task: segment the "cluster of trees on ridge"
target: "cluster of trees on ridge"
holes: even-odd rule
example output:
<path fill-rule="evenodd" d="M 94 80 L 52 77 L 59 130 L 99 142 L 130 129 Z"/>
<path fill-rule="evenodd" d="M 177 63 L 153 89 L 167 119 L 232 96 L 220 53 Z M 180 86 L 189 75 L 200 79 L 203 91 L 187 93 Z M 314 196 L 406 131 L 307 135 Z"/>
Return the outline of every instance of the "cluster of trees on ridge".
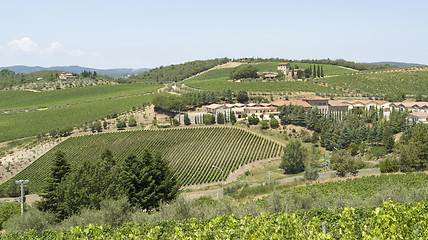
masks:
<path fill-rule="evenodd" d="M 200 60 L 188 62 L 181 64 L 165 66 L 161 66 L 153 69 L 149 71 L 136 75 L 126 79 L 118 79 L 117 82 L 131 82 L 154 83 L 165 83 L 176 82 L 181 81 L 196 74 L 204 71 L 221 64 L 231 61 L 227 58 L 216 58 L 218 59 L 206 60 Z"/>
<path fill-rule="evenodd" d="M 27 74 L 21 73 L 16 73 L 7 69 L 2 69 L 0 72 L 0 89 L 10 88 L 14 86 L 29 83 L 36 82 L 38 78 L 44 78 L 40 81 L 52 82 L 56 81 L 61 73 L 61 71 L 52 71 L 46 70 L 35 72 Z M 112 77 L 97 75 L 96 71 L 92 72 L 84 70 L 81 74 L 71 73 L 78 78 L 85 79 L 89 78 L 92 79 L 98 79 L 102 78 L 104 79 L 113 80 Z"/>

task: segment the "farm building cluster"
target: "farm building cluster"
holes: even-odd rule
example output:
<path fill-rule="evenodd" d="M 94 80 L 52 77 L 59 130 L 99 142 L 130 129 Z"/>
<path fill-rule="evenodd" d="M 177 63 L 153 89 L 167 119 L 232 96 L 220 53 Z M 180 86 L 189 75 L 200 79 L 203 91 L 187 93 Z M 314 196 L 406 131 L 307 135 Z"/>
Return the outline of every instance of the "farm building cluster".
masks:
<path fill-rule="evenodd" d="M 248 116 L 254 114 L 267 120 L 272 114 L 275 118 L 279 118 L 280 111 L 279 113 L 278 107 L 286 105 L 290 105 L 301 106 L 306 109 L 318 108 L 323 114 L 338 113 L 356 109 L 369 110 L 370 108 L 379 109 L 383 109 L 384 114 L 387 118 L 392 110 L 399 111 L 410 111 L 409 120 L 414 121 L 428 123 L 428 102 L 404 102 L 392 103 L 381 100 L 331 100 L 326 98 L 315 96 L 316 97 L 305 98 L 298 100 L 279 100 L 269 103 L 252 103 L 244 104 L 240 103 L 232 104 L 212 104 L 205 107 L 207 114 L 211 114 L 215 116 L 219 113 L 227 114 L 233 111 L 238 119 L 243 119 L 244 113 Z"/>

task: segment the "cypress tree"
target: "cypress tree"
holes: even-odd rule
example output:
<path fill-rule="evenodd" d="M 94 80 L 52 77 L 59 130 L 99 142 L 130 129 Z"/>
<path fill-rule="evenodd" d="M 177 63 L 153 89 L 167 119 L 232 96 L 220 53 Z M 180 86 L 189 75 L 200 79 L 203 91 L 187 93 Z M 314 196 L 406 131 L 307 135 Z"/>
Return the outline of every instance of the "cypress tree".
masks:
<path fill-rule="evenodd" d="M 313 72 L 313 78 L 316 78 L 317 75 L 315 63 L 313 69 L 314 69 Z"/>
<path fill-rule="evenodd" d="M 319 66 L 318 64 L 317 71 L 317 77 L 320 78 L 321 76 L 320 64 Z"/>
<path fill-rule="evenodd" d="M 324 77 L 323 66 L 321 66 L 321 77 Z"/>

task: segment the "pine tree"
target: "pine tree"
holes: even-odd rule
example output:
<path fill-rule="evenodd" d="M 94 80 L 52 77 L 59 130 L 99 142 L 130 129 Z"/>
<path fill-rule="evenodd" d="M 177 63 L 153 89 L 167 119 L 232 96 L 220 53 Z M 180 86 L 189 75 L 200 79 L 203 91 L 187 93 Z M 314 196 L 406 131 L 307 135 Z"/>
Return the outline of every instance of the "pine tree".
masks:
<path fill-rule="evenodd" d="M 65 154 L 61 151 L 57 151 L 54 156 L 53 164 L 52 164 L 50 177 L 48 180 L 48 184 L 45 190 L 46 194 L 42 195 L 43 199 L 39 204 L 39 208 L 44 211 L 55 213 L 59 219 L 63 218 L 65 212 L 59 207 L 59 203 L 63 196 L 58 193 L 58 189 L 59 185 L 63 182 L 70 171 L 70 165 L 65 158 Z"/>

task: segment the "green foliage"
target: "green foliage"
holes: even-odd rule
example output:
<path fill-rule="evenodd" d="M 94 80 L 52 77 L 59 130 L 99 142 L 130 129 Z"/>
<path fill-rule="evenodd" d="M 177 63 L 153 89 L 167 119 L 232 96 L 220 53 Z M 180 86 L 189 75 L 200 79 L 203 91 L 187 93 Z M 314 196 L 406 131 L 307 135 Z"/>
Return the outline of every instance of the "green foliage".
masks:
<path fill-rule="evenodd" d="M 260 121 L 260 119 L 254 114 L 252 114 L 252 115 L 248 117 L 248 121 L 249 125 L 257 125 Z"/>
<path fill-rule="evenodd" d="M 378 159 L 384 157 L 387 153 L 387 149 L 385 147 L 381 146 L 375 146 L 371 148 L 370 148 L 369 152 L 372 159 Z"/>
<path fill-rule="evenodd" d="M 236 116 L 234 112 L 235 111 L 230 111 L 230 121 L 233 126 L 237 121 Z"/>
<path fill-rule="evenodd" d="M 395 159 L 388 158 L 383 161 L 379 163 L 379 165 L 381 173 L 391 173 L 398 172 L 400 168 L 399 161 L 396 159 Z"/>
<path fill-rule="evenodd" d="M 284 150 L 284 155 L 283 155 L 280 167 L 283 169 L 286 174 L 294 174 L 299 173 L 304 171 L 305 167 L 304 163 L 305 163 L 307 156 L 307 150 L 302 146 L 300 141 L 295 140 L 291 140 L 286 146 Z"/>
<path fill-rule="evenodd" d="M 307 180 L 309 180 L 313 181 L 318 179 L 319 177 L 318 168 L 316 167 L 308 167 L 307 169 L 306 167 L 304 174 L 304 178 Z"/>
<path fill-rule="evenodd" d="M 217 116 L 217 123 L 220 124 L 224 124 L 225 122 L 225 118 L 223 114 L 224 113 L 218 113 Z"/>
<path fill-rule="evenodd" d="M 255 66 L 247 64 L 245 64 L 235 68 L 230 74 L 230 79 L 235 79 L 252 78 L 258 78 L 257 72 L 257 68 Z"/>
<path fill-rule="evenodd" d="M 398 151 L 400 158 L 400 166 L 401 171 L 407 172 L 414 171 L 422 171 L 427 169 L 428 163 L 428 125 L 423 123 L 419 123 L 412 127 L 410 132 L 410 136 L 408 140 L 399 145 Z"/>
<path fill-rule="evenodd" d="M 187 126 L 191 124 L 190 117 L 189 119 L 188 114 L 185 114 L 184 117 L 184 124 Z"/>
<path fill-rule="evenodd" d="M 273 118 L 271 118 L 270 123 L 269 123 L 271 128 L 273 129 L 277 129 L 279 126 L 279 121 L 277 119 Z"/>
<path fill-rule="evenodd" d="M 123 184 L 124 190 L 129 200 L 130 206 L 135 206 L 145 210 L 151 210 L 157 208 L 161 202 L 168 202 L 175 198 L 178 192 L 179 186 L 176 179 L 168 167 L 166 162 L 162 160 L 160 154 L 156 154 L 154 158 L 148 150 L 144 150 L 141 159 L 137 159 L 135 155 L 131 154 L 125 159 L 120 177 Z"/>
<path fill-rule="evenodd" d="M 102 126 L 100 121 L 96 121 L 90 125 L 91 130 L 93 133 L 98 132 L 102 132 Z"/>
<path fill-rule="evenodd" d="M 57 191 L 61 183 L 65 180 L 66 176 L 70 173 L 70 165 L 65 156 L 65 152 L 57 150 L 54 155 L 53 161 L 51 164 L 50 176 L 47 180 L 47 185 L 44 190 L 45 194 L 42 195 L 43 199 L 44 200 L 39 203 L 38 207 L 42 210 L 46 212 L 50 212 L 56 215 L 57 219 L 63 219 L 66 215 L 63 208 L 60 207 L 58 203 L 64 201 L 64 196 Z"/>
<path fill-rule="evenodd" d="M 247 103 L 249 98 L 248 99 L 248 95 L 247 91 L 243 90 L 242 90 L 238 92 L 237 97 L 237 101 L 241 103 Z"/>
<path fill-rule="evenodd" d="M 428 233 L 428 228 L 426 224 L 428 217 L 424 213 L 428 205 L 424 202 L 413 204 L 404 204 L 396 203 L 389 201 L 378 207 L 357 208 L 347 207 L 334 211 L 330 209 L 318 209 L 307 212 L 300 211 L 294 212 L 280 212 L 273 214 L 264 213 L 253 217 L 251 215 L 240 218 L 232 214 L 217 217 L 213 219 L 189 219 L 181 221 L 162 221 L 155 224 L 148 224 L 131 222 L 123 225 L 119 228 L 113 228 L 107 225 L 97 226 L 91 224 L 87 226 L 65 229 L 60 232 L 46 231 L 42 234 L 53 239 L 61 238 L 78 239 L 88 238 L 93 239 L 133 238 L 140 239 L 170 239 L 171 236 L 182 239 L 268 239 L 272 238 L 285 239 L 344 239 L 348 238 L 363 239 L 423 239 Z M 36 238 L 32 229 L 24 233 L 6 233 L 4 239 L 31 239 Z M 324 222 L 326 226 L 326 233 L 321 229 Z"/>
<path fill-rule="evenodd" d="M 219 181 L 222 177 L 220 173 L 211 167 L 214 162 L 224 171 L 224 177 L 239 166 L 259 160 L 280 156 L 280 145 L 261 136 L 233 127 L 206 127 L 204 128 L 178 129 L 157 130 L 108 133 L 76 137 L 69 138 L 52 149 L 19 173 L 9 181 L 0 185 L 0 191 L 6 189 L 10 183 L 20 179 L 29 179 L 29 191 L 40 193 L 50 173 L 51 164 L 55 152 L 59 150 L 64 152 L 69 163 L 73 166 L 81 166 L 85 161 L 94 162 L 99 161 L 99 157 L 104 151 L 107 146 L 119 161 L 123 161 L 130 153 L 134 153 L 139 159 L 142 155 L 144 149 L 149 149 L 153 152 L 162 152 L 162 158 L 169 162 L 177 178 L 182 185 L 187 185 Z"/>
<path fill-rule="evenodd" d="M 351 155 L 348 151 L 343 149 L 344 150 L 337 150 L 333 152 L 330 162 L 331 164 L 331 168 L 336 171 L 337 176 L 342 177 L 343 177 L 348 173 L 349 173 L 354 176 L 358 174 L 358 169 L 362 168 L 361 167 L 361 163 L 359 162 L 353 157 Z"/>
<path fill-rule="evenodd" d="M 167 111 L 176 112 L 183 110 L 185 106 L 184 105 L 182 101 L 180 101 L 179 97 L 175 95 L 169 95 L 171 94 L 167 95 L 159 95 L 153 98 L 152 102 L 154 106 L 155 110 L 163 110 Z"/>
<path fill-rule="evenodd" d="M 54 217 L 52 213 L 43 212 L 36 209 L 31 209 L 25 212 L 21 218 L 20 213 L 13 216 L 7 221 L 4 223 L 4 227 L 8 232 L 21 232 L 25 231 L 30 232 L 32 237 L 24 237 L 20 234 L 9 239 L 18 239 L 22 236 L 22 239 L 36 239 L 37 235 L 54 223 Z"/>
<path fill-rule="evenodd" d="M 10 218 L 14 215 L 20 214 L 21 210 L 20 205 L 20 203 L 16 202 L 0 202 L 0 229 L 1 231 L 4 227 L 3 224 Z"/>
<path fill-rule="evenodd" d="M 128 125 L 129 127 L 133 127 L 137 126 L 137 122 L 134 116 L 131 116 L 128 121 Z"/>
<path fill-rule="evenodd" d="M 116 126 L 118 130 L 124 130 L 126 127 L 126 122 L 123 120 L 118 120 Z"/>
<path fill-rule="evenodd" d="M 260 123 L 260 127 L 262 130 L 269 129 L 269 121 L 267 120 L 262 120 Z"/>
<path fill-rule="evenodd" d="M 209 69 L 217 65 L 225 63 L 230 60 L 226 58 L 220 58 L 222 59 L 203 60 L 199 60 L 185 63 L 181 64 L 166 66 L 162 66 L 155 68 L 151 70 L 131 77 L 123 81 L 130 82 L 158 83 L 165 83 L 176 82 L 181 81 L 194 75 Z"/>
<path fill-rule="evenodd" d="M 211 125 L 216 123 L 215 120 L 215 116 L 210 114 L 203 114 L 203 123 L 207 125 Z"/>

